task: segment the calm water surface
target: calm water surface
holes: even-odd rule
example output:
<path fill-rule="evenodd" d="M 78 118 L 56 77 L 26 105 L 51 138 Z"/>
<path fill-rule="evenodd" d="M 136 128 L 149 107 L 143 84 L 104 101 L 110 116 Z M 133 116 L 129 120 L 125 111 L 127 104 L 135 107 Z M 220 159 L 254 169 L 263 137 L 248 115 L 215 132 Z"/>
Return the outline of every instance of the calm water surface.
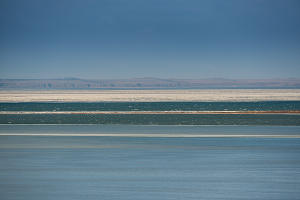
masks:
<path fill-rule="evenodd" d="M 123 124 L 156 125 L 276 125 L 295 126 L 300 125 L 300 114 L 246 114 L 242 115 L 232 114 L 204 114 L 200 115 L 190 114 L 166 114 L 162 115 L 154 114 L 120 114 L 75 114 L 2 114 L 0 116 L 0 124 Z M 53 112 L 58 111 L 283 111 L 291 111 L 300 110 L 300 101 L 265 101 L 263 102 L 104 102 L 86 103 L 82 102 L 70 103 L 38 103 L 34 102 L 30 103 L 0 103 L 0 111 L 49 111 Z"/>
<path fill-rule="evenodd" d="M 117 199 L 152 199 L 231 199 L 300 199 L 300 139 L 276 138 L 164 138 L 153 137 L 149 138 L 131 137 L 103 137 L 9 136 L 2 136 L 0 138 L 0 199 L 31 199 L 35 200 L 40 199 L 102 199 L 106 200 Z M 300 127 L 294 126 L 168 126 L 82 125 L 0 125 L 0 133 L 72 133 L 72 131 L 80 133 L 97 133 L 101 132 L 118 133 L 165 133 L 176 134 L 180 133 L 205 134 L 209 133 L 228 134 L 232 133 L 241 134 L 300 134 Z"/>
<path fill-rule="evenodd" d="M 228 111 L 226 110 L 235 111 L 252 111 L 256 110 L 260 111 L 269 110 L 267 111 L 278 110 L 300 110 L 300 101 L 264 101 L 260 102 L 103 102 L 87 103 L 83 102 L 65 103 L 39 103 L 35 102 L 27 103 L 0 103 L 0 111 L 175 111 L 179 110 L 186 111 Z"/>

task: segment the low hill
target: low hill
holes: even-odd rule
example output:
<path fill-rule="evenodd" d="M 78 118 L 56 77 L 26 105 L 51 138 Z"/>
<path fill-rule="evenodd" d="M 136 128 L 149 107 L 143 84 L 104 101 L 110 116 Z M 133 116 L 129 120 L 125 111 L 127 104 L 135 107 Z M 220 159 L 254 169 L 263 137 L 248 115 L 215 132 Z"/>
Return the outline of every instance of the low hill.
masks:
<path fill-rule="evenodd" d="M 220 78 L 208 79 L 170 79 L 148 78 L 117 79 L 90 79 L 68 78 L 63 79 L 0 79 L 0 89 L 109 89 L 118 88 L 131 89 L 129 88 L 137 89 L 142 88 L 140 89 L 154 88 L 158 89 L 161 88 L 166 89 L 195 88 L 199 89 L 201 88 L 206 89 L 219 88 L 217 89 L 228 88 L 296 88 L 300 88 L 300 79 L 296 78 L 282 79 L 224 79 Z"/>

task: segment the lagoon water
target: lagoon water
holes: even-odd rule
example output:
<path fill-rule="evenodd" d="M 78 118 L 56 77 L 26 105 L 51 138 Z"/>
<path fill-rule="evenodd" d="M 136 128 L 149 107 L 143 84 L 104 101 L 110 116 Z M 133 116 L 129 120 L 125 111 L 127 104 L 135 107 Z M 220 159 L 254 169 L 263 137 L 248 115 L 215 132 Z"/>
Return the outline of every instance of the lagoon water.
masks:
<path fill-rule="evenodd" d="M 214 138 L 207 136 L 203 138 L 183 138 L 180 134 L 208 135 L 212 134 L 226 135 L 230 134 L 247 135 L 263 134 L 270 135 L 300 135 L 300 126 L 146 126 L 124 125 L 0 125 L 0 195 L 0 199 L 22 200 L 29 199 L 35 200 L 40 199 L 101 199 L 105 200 L 122 199 L 130 200 L 139 199 L 227 199 L 267 199 L 300 199 L 300 138 L 282 138 L 220 137 Z M 144 134 L 165 134 L 176 135 L 179 137 L 126 137 L 127 133 Z M 124 134 L 124 137 L 106 137 L 84 136 L 89 133 L 99 133 Z M 28 133 L 41 134 L 50 134 L 59 133 L 65 136 L 29 136 Z M 73 133 L 78 133 L 84 135 L 79 137 L 69 135 Z M 21 133 L 26 134 L 22 136 L 12 136 Z"/>
<path fill-rule="evenodd" d="M 279 125 L 294 126 L 300 125 L 300 114 L 227 114 L 165 114 L 163 115 L 155 114 L 97 114 L 89 113 L 89 111 L 139 111 L 142 113 L 144 111 L 300 111 L 300 101 L 263 101 L 261 102 L 99 102 L 89 103 L 85 102 L 67 103 L 39 103 L 35 102 L 27 103 L 0 103 L 0 124 L 123 124 L 156 125 Z M 6 111 L 33 111 L 45 111 L 50 113 L 40 114 L 7 114 Z M 57 111 L 87 111 L 83 114 L 57 114 Z"/>
<path fill-rule="evenodd" d="M 30 102 L 10 103 L 6 103 L 0 102 L 0 111 L 263 111 L 286 110 L 300 110 L 300 101 L 251 101 L 249 102 L 75 102 L 71 103 L 55 102 Z"/>

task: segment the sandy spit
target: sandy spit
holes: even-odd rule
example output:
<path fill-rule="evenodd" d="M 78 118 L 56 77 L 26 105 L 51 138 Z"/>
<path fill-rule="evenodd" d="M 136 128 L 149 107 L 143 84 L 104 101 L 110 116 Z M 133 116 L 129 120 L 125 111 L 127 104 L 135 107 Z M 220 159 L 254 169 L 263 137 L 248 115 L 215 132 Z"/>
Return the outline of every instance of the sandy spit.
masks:
<path fill-rule="evenodd" d="M 124 114 L 160 114 L 158 115 L 165 114 L 300 114 L 300 110 L 291 111 L 287 110 L 288 111 L 282 110 L 284 111 L 0 111 L 0 115 L 3 114 L 8 114 L 12 115 L 17 114 L 100 114 L 98 115 L 105 114 L 115 115 Z"/>
<path fill-rule="evenodd" d="M 52 133 L 0 133 L 0 136 L 50 136 L 75 137 L 127 137 L 146 137 L 173 138 L 300 138 L 300 135 L 272 135 L 262 134 L 258 135 L 246 134 L 107 134 L 103 133 L 96 134 L 98 133 L 92 134 L 86 133 L 80 134 L 82 133 L 74 134 Z"/>
<path fill-rule="evenodd" d="M 208 101 L 283 101 L 300 101 L 300 89 L 212 89 L 195 89 L 191 90 L 0 90 L 0 102 L 177 102 L 181 101 L 185 102 Z"/>

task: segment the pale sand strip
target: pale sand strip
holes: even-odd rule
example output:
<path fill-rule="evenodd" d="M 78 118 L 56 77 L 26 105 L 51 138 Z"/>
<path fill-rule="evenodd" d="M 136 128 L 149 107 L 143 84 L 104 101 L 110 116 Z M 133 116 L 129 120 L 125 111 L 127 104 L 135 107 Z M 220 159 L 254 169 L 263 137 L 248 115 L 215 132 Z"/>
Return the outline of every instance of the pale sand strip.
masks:
<path fill-rule="evenodd" d="M 24 115 L 33 114 L 38 114 L 36 115 L 45 114 L 53 114 L 57 115 L 62 114 L 97 114 L 101 115 L 105 114 L 116 115 L 131 114 L 129 115 L 140 114 L 147 114 L 145 115 L 154 114 L 160 114 L 158 115 L 167 114 L 300 114 L 300 110 L 288 111 L 283 110 L 285 111 L 0 111 L 0 115 L 10 114 L 11 115 L 26 114 Z"/>
<path fill-rule="evenodd" d="M 194 89 L 192 90 L 4 90 L 0 91 L 0 102 L 170 102 L 187 101 L 191 102 L 202 101 L 285 101 L 289 100 L 300 101 L 300 89 L 213 89 Z"/>
<path fill-rule="evenodd" d="M 242 134 L 244 135 L 232 134 L 180 134 L 101 134 L 79 134 L 81 133 L 76 134 L 72 133 L 68 134 L 60 133 L 1 133 L 0 136 L 61 136 L 65 137 L 66 136 L 87 137 L 139 137 L 160 138 L 300 138 L 300 135 L 268 135 L 264 134 L 258 135 Z"/>

